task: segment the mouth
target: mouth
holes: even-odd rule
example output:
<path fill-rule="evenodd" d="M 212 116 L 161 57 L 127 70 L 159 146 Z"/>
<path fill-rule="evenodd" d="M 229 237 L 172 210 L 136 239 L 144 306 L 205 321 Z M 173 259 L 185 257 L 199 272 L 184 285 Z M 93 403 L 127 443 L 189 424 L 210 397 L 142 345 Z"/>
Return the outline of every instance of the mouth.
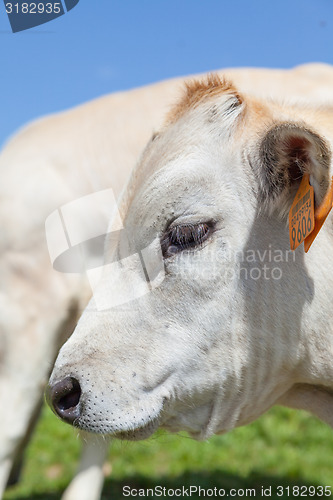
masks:
<path fill-rule="evenodd" d="M 117 411 L 108 410 L 94 407 L 97 404 L 90 400 L 81 400 L 80 415 L 72 421 L 72 425 L 77 428 L 92 433 L 106 435 L 113 438 L 121 440 L 136 441 L 146 439 L 152 435 L 159 428 L 163 421 L 163 417 L 165 413 L 165 405 L 166 401 L 164 397 L 159 403 L 146 405 L 142 403 L 139 405 L 124 405 L 116 404 Z"/>
<path fill-rule="evenodd" d="M 159 417 L 153 418 L 143 425 L 136 427 L 123 430 L 118 430 L 111 426 L 109 422 L 104 422 L 102 421 L 96 425 L 94 421 L 93 423 L 83 417 L 77 419 L 73 422 L 73 426 L 80 429 L 91 433 L 107 435 L 110 437 L 121 440 L 136 441 L 146 439 L 152 435 L 158 429 L 160 421 Z"/>

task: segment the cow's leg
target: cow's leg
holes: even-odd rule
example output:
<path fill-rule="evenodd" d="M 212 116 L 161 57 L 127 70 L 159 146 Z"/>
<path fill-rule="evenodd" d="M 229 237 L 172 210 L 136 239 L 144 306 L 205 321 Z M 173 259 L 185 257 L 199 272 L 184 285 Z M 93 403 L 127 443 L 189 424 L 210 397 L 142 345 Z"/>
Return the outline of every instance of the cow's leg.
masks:
<path fill-rule="evenodd" d="M 17 451 L 16 452 L 14 461 L 9 477 L 8 481 L 7 486 L 15 485 L 19 481 L 24 459 L 24 453 L 32 435 L 37 423 L 40 416 L 44 398 L 42 396 L 36 407 L 29 424 L 27 430 L 26 434 L 23 439 Z"/>
<path fill-rule="evenodd" d="M 73 330 L 77 319 L 77 308 L 73 307 L 74 288 L 73 283 L 53 271 L 45 272 L 42 259 L 36 254 L 35 260 L 38 264 L 36 274 L 31 273 L 35 268 L 29 264 L 34 260 L 25 260 L 25 264 L 15 261 L 16 265 L 0 267 L 2 279 L 0 294 L 0 399 L 1 403 L 0 414 L 0 499 L 12 472 L 17 471 L 24 449 L 32 430 L 34 417 L 38 407 L 54 361 L 60 346 Z M 44 293 L 42 281 L 46 281 L 51 290 L 49 294 Z"/>
<path fill-rule="evenodd" d="M 80 433 L 83 445 L 81 458 L 77 473 L 64 493 L 61 500 L 99 500 L 101 495 L 104 480 L 104 476 L 102 468 L 109 448 L 110 441 L 103 436 L 84 433 Z"/>
<path fill-rule="evenodd" d="M 7 485 L 15 484 L 18 480 L 23 461 L 24 451 L 27 444 L 31 436 L 39 414 L 41 395 L 42 391 L 38 387 L 34 394 L 30 390 L 31 399 L 33 402 L 37 400 L 36 408 L 25 406 L 20 414 L 20 410 L 16 405 L 17 414 L 7 409 L 5 410 L 6 414 L 5 418 L 1 418 L 1 425 L 0 440 L 1 444 L 0 457 L 0 499 Z M 17 387 L 11 385 L 11 381 L 7 380 L 8 387 L 14 389 L 18 394 Z M 11 418 L 12 426 L 10 423 Z"/>

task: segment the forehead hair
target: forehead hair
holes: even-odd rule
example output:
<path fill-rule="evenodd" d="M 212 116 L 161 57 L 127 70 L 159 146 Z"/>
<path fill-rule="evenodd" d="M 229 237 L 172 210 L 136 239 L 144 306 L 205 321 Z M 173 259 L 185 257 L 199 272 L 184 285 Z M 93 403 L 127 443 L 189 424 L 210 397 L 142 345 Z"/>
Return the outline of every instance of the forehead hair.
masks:
<path fill-rule="evenodd" d="M 232 82 L 220 77 L 216 74 L 209 74 L 207 77 L 201 80 L 191 80 L 185 83 L 185 91 L 180 99 L 173 107 L 168 114 L 166 122 L 167 125 L 173 123 L 186 113 L 189 109 L 193 109 L 203 102 L 223 94 L 233 96 L 238 100 L 238 104 L 242 104 L 243 100 L 238 91 L 234 86 Z"/>
<path fill-rule="evenodd" d="M 241 110 L 244 100 L 232 83 L 224 78 L 220 78 L 217 74 L 210 74 L 202 80 L 192 80 L 185 83 L 185 90 L 179 101 L 171 109 L 160 132 L 155 132 L 152 136 L 141 156 L 140 160 L 133 172 L 130 179 L 121 201 L 120 210 L 122 217 L 124 217 L 139 188 L 165 161 L 170 153 L 170 149 L 167 141 L 171 140 L 168 131 L 172 132 L 173 126 L 177 126 L 178 120 L 186 114 L 186 112 L 197 108 L 198 106 L 216 98 L 226 96 L 225 103 L 220 108 L 220 113 L 217 114 L 216 105 L 211 106 L 210 113 L 215 122 L 219 114 L 232 120 L 238 115 L 237 110 Z M 184 144 L 183 135 L 178 133 L 172 136 L 171 144 L 183 148 Z"/>

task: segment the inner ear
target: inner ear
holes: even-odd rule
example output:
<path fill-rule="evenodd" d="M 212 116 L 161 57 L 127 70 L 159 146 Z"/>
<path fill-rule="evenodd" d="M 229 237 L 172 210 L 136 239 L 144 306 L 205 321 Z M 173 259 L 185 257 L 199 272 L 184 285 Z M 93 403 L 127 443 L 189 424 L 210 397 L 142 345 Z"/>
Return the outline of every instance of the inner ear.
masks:
<path fill-rule="evenodd" d="M 306 166 L 310 160 L 309 151 L 311 148 L 309 141 L 304 137 L 291 136 L 285 140 L 285 151 L 287 163 L 287 174 L 289 178 L 289 181 L 291 184 L 301 179 L 306 170 Z"/>
<path fill-rule="evenodd" d="M 287 210 L 287 206 L 291 201 L 302 178 L 305 173 L 310 174 L 310 181 L 314 188 L 316 204 L 320 204 L 324 197 L 330 185 L 330 173 L 331 153 L 328 145 L 323 137 L 309 128 L 293 123 L 283 123 L 274 126 L 267 132 L 261 142 L 259 154 L 259 189 L 262 200 L 271 208 L 276 208 L 283 211 Z"/>

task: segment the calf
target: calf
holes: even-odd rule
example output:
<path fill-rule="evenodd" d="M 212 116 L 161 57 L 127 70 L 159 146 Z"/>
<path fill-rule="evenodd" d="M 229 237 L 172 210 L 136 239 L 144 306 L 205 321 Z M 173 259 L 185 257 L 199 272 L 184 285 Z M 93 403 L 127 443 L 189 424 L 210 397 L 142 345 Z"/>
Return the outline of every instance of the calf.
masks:
<path fill-rule="evenodd" d="M 215 433 L 223 433 L 254 420 L 275 404 L 306 409 L 333 426 L 333 342 L 331 296 L 333 288 L 333 245 L 332 222 L 329 217 L 307 255 L 301 246 L 292 254 L 286 218 L 303 176 L 308 175 L 313 188 L 316 207 L 321 205 L 330 188 L 332 171 L 333 109 L 257 98 L 242 92 L 226 79 L 212 76 L 186 84 L 186 92 L 169 113 L 166 123 L 148 144 L 122 198 L 119 209 L 123 224 L 121 232 L 111 222 L 105 241 L 104 266 L 91 272 L 99 283 L 73 334 L 60 351 L 48 387 L 48 399 L 55 412 L 64 420 L 85 431 L 132 440 L 147 438 L 160 427 L 172 431 L 186 430 L 196 439 L 205 439 Z"/>
<path fill-rule="evenodd" d="M 10 471 L 12 480 L 17 477 L 22 454 L 36 420 L 45 384 L 60 346 L 71 333 L 82 310 L 90 297 L 90 286 L 81 276 L 57 273 L 50 264 L 45 240 L 44 223 L 48 215 L 62 205 L 100 190 L 112 188 L 116 198 L 125 184 L 138 155 L 154 129 L 158 128 L 168 103 L 174 101 L 184 79 L 180 78 L 101 98 L 66 112 L 40 120 L 24 129 L 7 143 L 0 157 L 0 223 L 1 231 L 0 254 L 0 399 L 1 403 L 0 422 L 0 498 L 6 485 Z M 239 89 L 254 96 L 267 96 L 324 105 L 332 98 L 333 70 L 329 65 L 304 65 L 292 70 L 237 69 L 222 71 L 236 82 Z M 105 439 L 96 435 L 95 439 L 84 438 L 85 449 L 78 475 L 63 497 L 69 500 L 98 498 L 102 479 L 101 466 L 106 450 Z M 135 193 L 144 180 L 142 174 L 153 180 L 153 172 L 141 173 L 141 166 L 132 183 Z M 173 310 L 173 316 L 181 308 L 186 288 L 192 287 L 184 275 L 186 286 L 183 292 L 174 292 L 179 299 Z M 158 337 L 153 340 L 161 358 L 161 370 L 170 350 L 163 354 L 157 344 Z M 168 315 L 170 333 L 174 330 L 176 317 Z M 161 134 L 151 146 L 155 148 L 161 143 Z M 121 341 L 124 350 L 130 329 Z M 206 325 L 211 325 L 217 313 L 216 309 Z M 153 286 L 157 286 L 163 273 L 156 280 L 152 279 Z M 200 226 L 199 234 L 206 233 L 206 226 Z M 151 308 L 152 317 L 145 317 L 150 323 L 155 319 Z M 143 374 L 138 372 L 137 377 L 142 383 Z M 211 128 L 214 124 L 214 116 L 211 112 Z M 221 116 L 217 106 L 216 117 Z M 101 367 L 101 373 L 110 371 Z M 97 316 L 93 323 L 97 329 Z M 146 342 L 141 334 L 142 346 Z M 169 203 L 173 202 L 171 191 Z M 57 378 L 66 377 L 65 372 Z M 180 333 L 177 342 L 182 342 Z M 87 371 L 82 362 L 82 371 Z M 319 122 L 323 119 L 317 114 Z"/>

